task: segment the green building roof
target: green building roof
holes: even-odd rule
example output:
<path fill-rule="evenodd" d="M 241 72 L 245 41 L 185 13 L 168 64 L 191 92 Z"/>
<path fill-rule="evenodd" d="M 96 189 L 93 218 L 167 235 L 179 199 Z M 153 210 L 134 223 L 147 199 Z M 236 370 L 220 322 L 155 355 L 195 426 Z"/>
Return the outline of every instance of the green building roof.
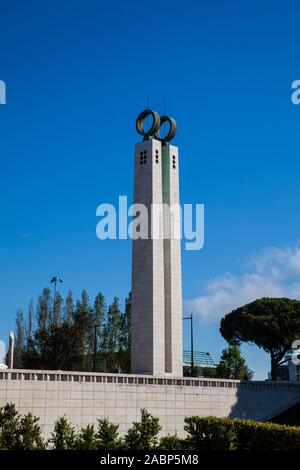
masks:
<path fill-rule="evenodd" d="M 196 366 L 209 367 L 215 367 L 216 365 L 215 361 L 214 360 L 209 352 L 206 352 L 194 351 L 194 365 Z M 190 366 L 191 364 L 191 351 L 187 350 L 183 350 L 183 365 L 186 366 Z"/>

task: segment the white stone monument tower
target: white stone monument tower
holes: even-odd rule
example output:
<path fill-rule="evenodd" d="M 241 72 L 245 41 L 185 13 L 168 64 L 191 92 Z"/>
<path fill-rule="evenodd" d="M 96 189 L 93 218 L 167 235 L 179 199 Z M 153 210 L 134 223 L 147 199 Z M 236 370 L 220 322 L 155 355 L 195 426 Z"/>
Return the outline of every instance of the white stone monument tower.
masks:
<path fill-rule="evenodd" d="M 182 308 L 180 230 L 180 219 L 178 211 L 172 212 L 172 217 L 166 208 L 175 205 L 179 207 L 179 194 L 178 149 L 168 143 L 174 137 L 176 130 L 176 124 L 174 120 L 166 116 L 160 118 L 157 113 L 150 110 L 145 110 L 137 118 L 137 131 L 143 136 L 145 141 L 135 144 L 134 186 L 134 204 L 144 204 L 148 210 L 148 236 L 144 238 L 138 238 L 133 241 L 132 270 L 132 350 L 131 355 L 132 373 L 139 374 L 148 374 L 160 376 L 182 376 Z M 160 125 L 169 122 L 170 130 L 164 138 L 160 136 Z M 153 120 L 151 128 L 147 131 L 143 130 L 144 120 L 151 115 Z M 153 204 L 162 215 L 160 220 L 153 217 Z"/>

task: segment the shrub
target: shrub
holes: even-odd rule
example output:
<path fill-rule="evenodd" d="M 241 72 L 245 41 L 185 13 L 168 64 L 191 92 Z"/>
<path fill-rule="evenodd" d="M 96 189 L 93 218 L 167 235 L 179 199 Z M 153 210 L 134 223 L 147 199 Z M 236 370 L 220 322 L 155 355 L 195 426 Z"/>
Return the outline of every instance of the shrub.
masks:
<path fill-rule="evenodd" d="M 19 430 L 18 449 L 25 450 L 30 450 L 45 449 L 46 445 L 42 437 L 41 429 L 38 423 L 39 419 L 30 413 L 23 416 L 20 421 Z"/>
<path fill-rule="evenodd" d="M 168 435 L 166 436 L 165 436 L 160 439 L 158 449 L 163 450 L 183 450 L 186 448 L 185 445 L 185 440 L 178 437 L 179 436 Z"/>
<path fill-rule="evenodd" d="M 0 408 L 0 448 L 10 450 L 26 450 L 41 449 L 45 448 L 45 444 L 42 438 L 41 428 L 38 424 L 39 418 L 36 417 L 29 413 L 23 417 L 18 413 L 14 404 L 9 403 Z"/>
<path fill-rule="evenodd" d="M 93 425 L 87 425 L 86 427 L 82 427 L 79 433 L 76 438 L 75 442 L 75 446 L 76 450 L 96 450 L 98 447 L 98 442 L 97 435 L 96 433 Z"/>
<path fill-rule="evenodd" d="M 119 438 L 118 431 L 119 425 L 114 424 L 110 422 L 107 418 L 103 418 L 98 420 L 98 431 L 97 435 L 98 439 L 98 448 L 101 450 L 115 450 L 121 448 L 121 444 L 122 442 Z"/>
<path fill-rule="evenodd" d="M 16 409 L 15 404 L 8 403 L 3 407 L 1 407 L 0 412 L 0 449 L 14 449 L 18 447 L 18 433 L 20 421 L 20 416 Z"/>
<path fill-rule="evenodd" d="M 134 422 L 132 427 L 127 432 L 124 439 L 126 448 L 132 450 L 148 450 L 156 448 L 158 444 L 157 440 L 157 436 L 162 427 L 159 424 L 159 418 L 153 416 L 145 409 L 141 409 L 141 422 Z"/>
<path fill-rule="evenodd" d="M 293 450 L 300 449 L 300 428 L 270 423 L 265 423 L 241 419 L 218 418 L 209 416 L 211 417 L 190 417 L 185 419 L 186 424 L 185 429 L 189 435 L 186 442 L 190 442 L 193 449 L 200 450 Z"/>
<path fill-rule="evenodd" d="M 74 428 L 71 425 L 65 416 L 64 416 L 57 419 L 55 423 L 54 430 L 49 441 L 52 445 L 55 450 L 71 450 L 75 448 L 75 441 L 76 437 Z"/>
<path fill-rule="evenodd" d="M 236 437 L 236 449 L 241 450 L 285 450 L 300 449 L 300 428 L 270 423 L 264 423 L 247 420 L 237 419 L 234 422 Z"/>
<path fill-rule="evenodd" d="M 234 440 L 234 431 L 233 420 L 226 418 L 221 419 L 211 416 L 207 417 L 190 417 L 185 419 L 186 425 L 184 429 L 188 432 L 189 436 L 187 440 L 195 450 L 229 450 L 233 448 Z"/>

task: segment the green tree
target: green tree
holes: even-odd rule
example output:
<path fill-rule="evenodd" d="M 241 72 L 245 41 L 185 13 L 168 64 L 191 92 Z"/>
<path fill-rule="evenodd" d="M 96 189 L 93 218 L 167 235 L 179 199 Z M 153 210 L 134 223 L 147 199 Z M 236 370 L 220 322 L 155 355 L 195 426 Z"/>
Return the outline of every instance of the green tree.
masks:
<path fill-rule="evenodd" d="M 75 441 L 75 445 L 74 445 L 76 450 L 95 450 L 98 448 L 98 444 L 97 433 L 96 433 L 93 425 L 86 425 L 88 426 L 82 428 L 77 436 Z"/>
<path fill-rule="evenodd" d="M 38 300 L 37 313 L 37 328 L 34 335 L 35 348 L 40 361 L 39 367 L 43 368 L 43 367 L 47 368 L 47 353 L 49 326 L 51 322 L 51 313 L 52 305 L 51 307 L 52 299 L 51 292 L 49 288 L 45 288 L 42 293 Z"/>
<path fill-rule="evenodd" d="M 42 293 L 38 300 L 37 315 L 37 328 L 42 330 L 46 330 L 51 320 L 52 297 L 52 296 L 49 288 L 44 288 Z"/>
<path fill-rule="evenodd" d="M 221 320 L 220 331 L 223 337 L 230 343 L 235 342 L 238 344 L 242 342 L 254 343 L 271 355 L 271 372 L 272 380 L 276 380 L 277 376 L 277 369 L 287 352 L 291 349 L 293 341 L 300 337 L 300 301 L 286 298 L 262 298 L 254 301 L 230 312 Z"/>
<path fill-rule="evenodd" d="M 93 334 L 93 313 L 89 303 L 89 298 L 86 289 L 82 291 L 81 301 L 77 301 L 74 316 L 74 332 L 75 344 L 78 351 L 74 351 L 77 361 L 74 365 L 77 370 L 91 370 L 91 360 L 86 357 L 89 351 L 89 341 Z"/>
<path fill-rule="evenodd" d="M 236 344 L 232 344 L 222 351 L 222 353 L 219 365 L 217 367 L 217 377 L 227 379 L 246 380 L 251 380 L 253 374 L 251 370 L 247 367 L 245 359 L 241 355 L 240 347 Z"/>
<path fill-rule="evenodd" d="M 23 311 L 20 308 L 17 312 L 16 317 L 15 341 L 14 358 L 14 368 L 24 368 L 24 355 L 26 344 L 26 330 Z"/>
<path fill-rule="evenodd" d="M 0 408 L 0 449 L 13 450 L 23 450 L 44 449 L 45 445 L 42 436 L 41 429 L 38 423 L 39 418 L 35 417 L 30 413 L 26 415 L 22 416 L 18 413 L 14 404 L 10 403 Z"/>
<path fill-rule="evenodd" d="M 101 346 L 103 342 L 103 338 L 104 326 L 106 318 L 107 309 L 104 297 L 102 293 L 98 293 L 95 299 L 93 308 L 92 317 L 92 327 L 90 332 L 89 345 L 89 349 L 90 355 L 92 359 L 92 368 L 96 370 L 103 370 L 103 358 L 101 352 Z"/>
<path fill-rule="evenodd" d="M 54 326 L 59 326 L 61 322 L 62 318 L 61 319 L 62 315 L 61 312 L 63 301 L 62 297 L 59 292 L 56 292 L 55 297 L 52 315 L 51 324 Z"/>
<path fill-rule="evenodd" d="M 105 353 L 106 357 L 106 371 L 113 372 L 119 365 L 119 361 L 118 356 L 120 352 L 121 348 L 120 340 L 121 334 L 121 313 L 119 303 L 119 299 L 115 297 L 112 304 L 108 307 L 107 320 L 103 334 L 103 349 Z"/>
<path fill-rule="evenodd" d="M 81 300 L 77 302 L 75 313 L 75 321 L 81 328 L 85 335 L 91 324 L 92 315 L 91 314 L 91 308 L 89 302 L 89 298 L 86 290 L 84 289 L 82 292 L 81 296 Z"/>
<path fill-rule="evenodd" d="M 18 448 L 19 434 L 20 416 L 16 409 L 15 404 L 9 403 L 4 406 L 0 408 L 0 449 L 4 449 L 11 450 Z"/>
<path fill-rule="evenodd" d="M 39 418 L 34 416 L 30 413 L 29 413 L 21 418 L 18 433 L 18 449 L 23 450 L 34 450 L 39 449 L 41 450 L 45 448 L 45 444 L 42 437 L 42 433 L 40 425 L 38 424 Z"/>
<path fill-rule="evenodd" d="M 28 342 L 32 341 L 33 331 L 34 314 L 34 310 L 33 301 L 32 298 L 29 304 L 28 312 L 27 329 L 26 334 L 27 338 L 27 342 Z"/>
<path fill-rule="evenodd" d="M 76 436 L 74 427 L 71 425 L 65 416 L 64 416 L 57 419 L 55 423 L 54 430 L 49 441 L 49 442 L 55 450 L 72 450 L 75 448 Z"/>
<path fill-rule="evenodd" d="M 39 367 L 39 359 L 35 349 L 34 332 L 34 309 L 33 300 L 31 300 L 29 304 L 27 320 L 26 327 L 26 338 L 25 345 L 22 356 L 23 368 L 34 368 Z"/>
<path fill-rule="evenodd" d="M 15 333 L 16 337 L 15 356 L 15 363 L 16 367 L 43 369 L 78 370 L 92 371 L 95 365 L 95 370 L 106 370 L 111 372 L 120 369 L 124 372 L 130 372 L 131 324 L 131 295 L 126 299 L 124 315 L 120 311 L 119 301 L 116 296 L 111 306 L 107 309 L 103 294 L 99 293 L 96 297 L 92 309 L 90 305 L 87 292 L 83 290 L 81 297 L 74 308 L 73 293 L 69 291 L 62 309 L 63 300 L 58 292 L 55 297 L 55 306 L 53 300 L 50 289 L 45 288 L 39 298 L 37 305 L 35 322 L 33 319 L 34 309 L 32 300 L 30 303 L 26 325 L 21 309 L 17 312 Z"/>
<path fill-rule="evenodd" d="M 55 300 L 54 305 L 51 312 L 51 317 L 49 325 L 47 326 L 46 345 L 46 349 L 45 366 L 51 369 L 63 369 L 65 364 L 64 353 L 65 355 L 65 346 L 67 346 L 64 341 L 66 338 L 61 333 L 65 331 L 62 327 L 61 319 L 61 308 L 63 301 L 61 295 L 57 292 L 55 296 Z"/>
<path fill-rule="evenodd" d="M 152 449 L 157 448 L 158 444 L 157 436 L 162 427 L 159 424 L 159 418 L 153 416 L 145 409 L 141 409 L 141 422 L 134 422 L 132 427 L 128 431 L 124 438 L 126 448 L 132 450 L 148 450 Z"/>
<path fill-rule="evenodd" d="M 73 296 L 70 290 L 67 295 L 63 309 L 59 308 L 64 313 L 59 315 L 59 324 L 53 324 L 49 329 L 49 336 L 48 340 L 50 349 L 48 353 L 48 367 L 50 367 L 50 363 L 54 369 L 69 370 L 76 370 L 84 368 L 84 331 L 81 331 L 80 324 L 80 318 L 82 305 L 78 301 L 76 312 L 74 306 Z M 86 293 L 84 290 L 83 297 L 83 309 L 86 309 L 86 305 L 88 305 L 88 298 Z M 77 313 L 77 319 L 74 318 Z"/>
<path fill-rule="evenodd" d="M 125 310 L 123 315 L 121 315 L 120 336 L 120 360 L 121 368 L 123 373 L 131 373 L 131 291 L 128 296 L 125 300 Z"/>
<path fill-rule="evenodd" d="M 110 422 L 107 418 L 103 418 L 98 420 L 98 431 L 97 435 L 98 439 L 98 448 L 101 450 L 115 450 L 120 448 L 121 442 L 119 438 L 118 431 L 119 425 L 114 424 Z"/>
<path fill-rule="evenodd" d="M 64 319 L 69 325 L 73 324 L 74 318 L 74 308 L 73 295 L 70 289 L 67 295 L 64 310 Z"/>

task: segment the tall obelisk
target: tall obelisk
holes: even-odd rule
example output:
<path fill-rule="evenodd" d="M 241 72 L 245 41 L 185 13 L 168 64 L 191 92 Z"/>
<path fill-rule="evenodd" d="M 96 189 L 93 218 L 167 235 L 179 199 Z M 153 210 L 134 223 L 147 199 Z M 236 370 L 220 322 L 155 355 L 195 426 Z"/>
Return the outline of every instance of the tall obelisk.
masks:
<path fill-rule="evenodd" d="M 180 229 L 179 184 L 178 148 L 167 143 L 162 146 L 162 166 L 163 200 L 165 206 L 163 223 L 164 229 L 164 279 L 165 315 L 165 372 L 173 375 L 182 376 L 182 293 L 181 262 Z"/>
<path fill-rule="evenodd" d="M 144 136 L 145 141 L 135 144 L 134 186 L 134 205 L 142 204 L 148 209 L 148 237 L 133 239 L 132 270 L 132 336 L 131 357 L 132 373 L 139 374 L 148 374 L 160 376 L 182 376 L 182 310 L 181 287 L 181 264 L 180 241 L 176 235 L 180 230 L 180 217 L 169 216 L 163 205 L 167 207 L 179 203 L 178 156 L 178 149 L 167 142 L 175 135 L 175 120 L 165 117 L 160 118 L 154 111 L 146 110 L 137 118 L 137 131 Z M 161 138 L 159 130 L 161 123 L 168 121 L 170 125 L 170 130 L 166 138 Z M 149 131 L 143 131 L 144 119 L 150 115 L 154 119 Z M 161 219 L 153 216 L 153 206 L 160 207 Z"/>
<path fill-rule="evenodd" d="M 132 274 L 132 346 L 131 354 L 132 372 L 142 374 L 163 375 L 165 371 L 165 354 L 164 315 L 164 246 L 162 237 L 154 240 L 151 236 L 151 210 L 152 204 L 162 205 L 162 189 L 161 143 L 154 139 L 139 143 L 135 145 L 134 204 L 144 204 L 148 211 L 148 239 L 138 239 L 133 241 Z"/>

